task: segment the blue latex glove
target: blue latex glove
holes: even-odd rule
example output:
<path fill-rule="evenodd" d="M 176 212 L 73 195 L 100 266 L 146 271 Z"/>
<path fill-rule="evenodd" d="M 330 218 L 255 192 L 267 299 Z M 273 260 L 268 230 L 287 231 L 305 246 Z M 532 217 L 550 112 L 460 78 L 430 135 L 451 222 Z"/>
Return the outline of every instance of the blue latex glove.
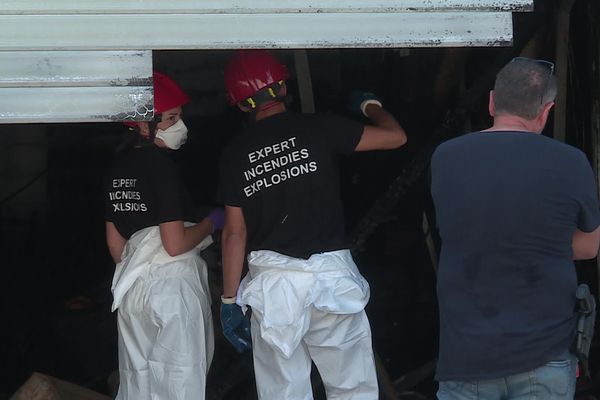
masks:
<path fill-rule="evenodd" d="M 240 306 L 234 303 L 230 304 L 221 303 L 220 315 L 223 332 L 226 339 L 231 343 L 239 354 L 251 349 L 251 342 L 250 323 L 248 317 L 244 315 Z"/>
<path fill-rule="evenodd" d="M 380 99 L 374 94 L 370 92 L 354 91 L 350 95 L 350 107 L 351 111 L 364 116 L 367 117 L 369 116 L 365 113 L 365 109 L 368 104 L 378 104 L 381 108 L 382 104 Z"/>
<path fill-rule="evenodd" d="M 225 220 L 225 216 L 224 209 L 222 208 L 215 208 L 209 213 L 208 217 L 211 221 L 213 225 L 213 232 L 217 230 L 222 230 L 224 225 Z"/>

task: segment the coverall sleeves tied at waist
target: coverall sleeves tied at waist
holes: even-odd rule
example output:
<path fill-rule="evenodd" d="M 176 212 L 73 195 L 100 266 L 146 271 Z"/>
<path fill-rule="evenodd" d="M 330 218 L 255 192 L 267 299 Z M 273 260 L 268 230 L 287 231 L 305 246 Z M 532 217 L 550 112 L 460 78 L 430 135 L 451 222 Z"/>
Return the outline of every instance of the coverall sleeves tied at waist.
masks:
<path fill-rule="evenodd" d="M 128 241 L 123 251 L 121 262 L 116 265 L 115 273 L 113 277 L 112 285 L 113 299 L 112 311 L 116 310 L 122 302 L 125 295 L 133 285 L 137 278 L 146 272 L 152 266 L 158 266 L 198 256 L 198 252 L 203 250 L 209 246 L 213 241 L 211 235 L 204 239 L 196 248 L 175 257 L 170 256 L 166 251 L 162 245 L 159 227 L 153 226 L 134 233 Z"/>
<path fill-rule="evenodd" d="M 369 285 L 359 272 L 357 267 L 353 261 L 349 250 L 342 250 L 312 255 L 308 260 L 289 257 L 273 251 L 262 250 L 251 252 L 248 257 L 249 275 L 245 277 L 239 289 L 238 298 L 239 304 L 252 306 L 252 312 L 261 315 L 260 334 L 263 340 L 280 352 L 288 360 L 299 344 L 309 328 L 312 307 L 323 312 L 335 314 L 352 314 L 361 312 L 368 302 L 370 295 Z"/>

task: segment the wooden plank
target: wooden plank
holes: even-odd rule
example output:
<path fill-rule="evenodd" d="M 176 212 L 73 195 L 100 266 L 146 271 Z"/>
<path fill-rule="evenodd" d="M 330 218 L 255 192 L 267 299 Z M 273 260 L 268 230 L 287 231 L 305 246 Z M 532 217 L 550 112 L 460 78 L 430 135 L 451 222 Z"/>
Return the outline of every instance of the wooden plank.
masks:
<path fill-rule="evenodd" d="M 0 14 L 14 14 L 18 15 L 29 14 L 37 15 L 44 14 L 128 14 L 149 13 L 168 14 L 253 14 L 276 13 L 327 13 L 350 12 L 384 12 L 455 11 L 533 11 L 533 0 L 358 0 L 287 0 L 283 2 L 274 2 L 270 0 L 228 0 L 180 0 L 168 2 L 163 0 L 60 0 L 42 1 L 20 0 L 3 0 Z"/>
<path fill-rule="evenodd" d="M 295 68 L 301 106 L 301 111 L 304 113 L 314 113 L 315 111 L 312 83 L 310 67 L 306 50 L 294 50 L 294 56 Z"/>
<path fill-rule="evenodd" d="M 197 14 L 77 15 L 0 15 L 0 51 L 98 50 L 206 49 L 273 48 L 434 47 L 491 46 L 512 45 L 512 13 L 474 12 L 467 13 L 441 12 L 437 13 L 335 13 L 299 14 L 221 14 L 215 15 Z"/>
<path fill-rule="evenodd" d="M 110 397 L 91 390 L 87 388 L 43 374 L 35 372 L 30 378 L 11 398 L 14 400 L 110 400 Z"/>

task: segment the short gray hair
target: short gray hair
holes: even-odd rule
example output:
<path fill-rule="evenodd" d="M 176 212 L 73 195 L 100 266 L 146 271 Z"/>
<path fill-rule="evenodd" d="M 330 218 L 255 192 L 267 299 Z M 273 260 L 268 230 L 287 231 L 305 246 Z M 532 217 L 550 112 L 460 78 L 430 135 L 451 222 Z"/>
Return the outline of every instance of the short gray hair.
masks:
<path fill-rule="evenodd" d="M 556 79 L 553 73 L 553 63 L 520 57 L 514 59 L 501 69 L 496 78 L 494 89 L 494 102 L 496 114 L 507 114 L 516 115 L 529 120 L 534 119 L 547 103 L 554 101 L 557 91 Z"/>

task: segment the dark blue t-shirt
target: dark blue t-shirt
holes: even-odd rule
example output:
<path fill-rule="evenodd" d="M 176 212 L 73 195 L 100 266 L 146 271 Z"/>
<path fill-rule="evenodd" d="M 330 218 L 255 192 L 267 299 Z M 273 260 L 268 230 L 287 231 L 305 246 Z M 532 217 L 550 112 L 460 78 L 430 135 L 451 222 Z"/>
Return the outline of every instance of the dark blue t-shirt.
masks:
<path fill-rule="evenodd" d="M 469 380 L 492 379 L 526 371 L 545 364 L 568 348 L 574 336 L 576 275 L 572 259 L 572 238 L 576 228 L 586 232 L 594 231 L 600 224 L 600 216 L 594 174 L 585 155 L 577 149 L 541 135 L 527 132 L 476 132 L 448 141 L 439 146 L 432 158 L 432 192 L 442 244 L 437 288 L 440 308 L 440 349 L 436 379 L 441 380 Z"/>

